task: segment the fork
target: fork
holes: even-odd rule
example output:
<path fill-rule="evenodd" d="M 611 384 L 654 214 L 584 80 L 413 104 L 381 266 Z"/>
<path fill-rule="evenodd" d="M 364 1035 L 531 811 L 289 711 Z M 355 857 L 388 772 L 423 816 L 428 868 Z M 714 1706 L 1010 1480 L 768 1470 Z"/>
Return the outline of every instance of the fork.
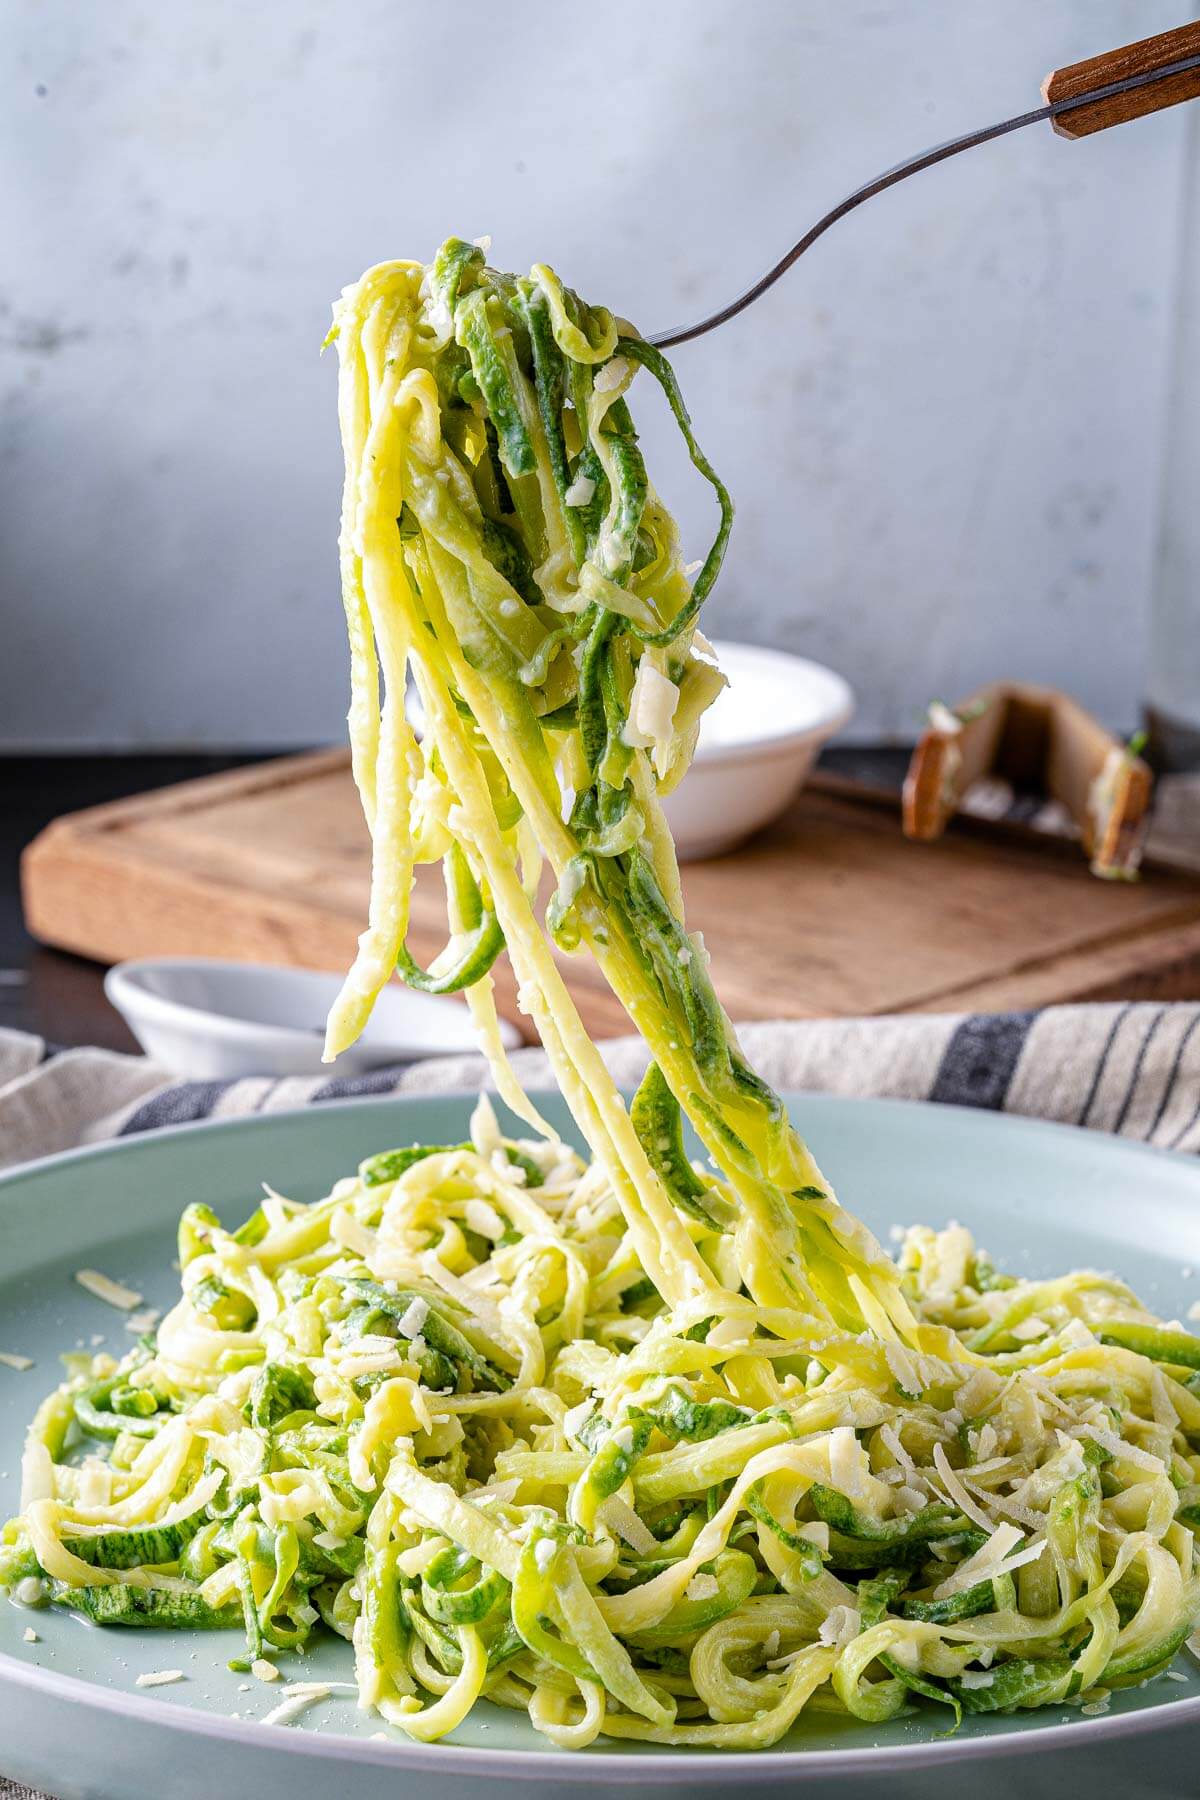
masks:
<path fill-rule="evenodd" d="M 1197 21 L 1051 72 L 1042 85 L 1043 106 L 968 133 L 913 156 L 860 186 L 822 217 L 760 279 L 733 301 L 696 323 L 657 334 L 649 340 L 662 349 L 689 342 L 740 314 L 780 279 L 829 228 L 865 202 L 911 176 L 967 150 L 1046 120 L 1058 135 L 1073 140 L 1200 96 L 1200 25 Z"/>

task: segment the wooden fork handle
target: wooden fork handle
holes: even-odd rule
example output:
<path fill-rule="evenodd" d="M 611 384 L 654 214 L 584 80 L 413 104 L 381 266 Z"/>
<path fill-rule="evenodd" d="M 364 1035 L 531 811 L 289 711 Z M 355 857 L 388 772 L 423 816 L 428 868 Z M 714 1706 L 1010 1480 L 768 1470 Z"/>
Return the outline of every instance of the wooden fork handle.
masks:
<path fill-rule="evenodd" d="M 1042 85 L 1044 101 L 1053 103 L 1142 74 L 1146 74 L 1200 54 L 1200 20 L 1052 72 Z M 1200 96 L 1200 66 L 1142 87 L 1066 111 L 1052 120 L 1054 131 L 1067 138 L 1078 138 Z"/>

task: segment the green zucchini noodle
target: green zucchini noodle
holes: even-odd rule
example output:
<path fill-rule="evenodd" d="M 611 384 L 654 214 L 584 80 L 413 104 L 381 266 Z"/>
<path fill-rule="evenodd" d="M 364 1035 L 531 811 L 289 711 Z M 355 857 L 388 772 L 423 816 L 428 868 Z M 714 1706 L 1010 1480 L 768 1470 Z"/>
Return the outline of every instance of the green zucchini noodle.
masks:
<path fill-rule="evenodd" d="M 775 1094 L 749 1068 L 712 988 L 703 942 L 685 928 L 676 858 L 659 799 L 687 770 L 701 717 L 723 683 L 696 619 L 723 558 L 733 509 L 694 435 L 670 366 L 625 323 L 583 302 L 542 265 L 520 280 L 491 270 L 481 247 L 450 239 L 432 264 L 381 264 L 344 293 L 335 312 L 346 476 L 340 560 L 352 653 L 350 743 L 374 850 L 368 925 L 329 1024 L 330 1057 L 354 1040 L 391 973 L 429 992 L 463 992 L 490 1057 L 496 1092 L 534 1135 L 510 1138 L 483 1097 L 464 1143 L 383 1150 L 312 1205 L 271 1193 L 237 1230 L 193 1204 L 180 1222 L 181 1299 L 126 1357 L 76 1355 L 29 1430 L 20 1513 L 0 1534 L 0 1581 L 28 1604 L 58 1603 L 102 1624 L 243 1628 L 247 1666 L 296 1651 L 327 1629 L 352 1643 L 360 1703 L 412 1738 L 452 1733 L 480 1698 L 521 1711 L 554 1744 L 579 1749 L 602 1737 L 736 1750 L 774 1745 L 808 1711 L 847 1713 L 869 1725 L 920 1707 L 934 1730 L 976 1713 L 1083 1703 L 1164 1670 L 1200 1617 L 1200 1339 L 1151 1315 L 1118 1279 L 1087 1272 L 1030 1281 L 999 1272 L 961 1226 L 910 1229 L 894 1259 L 841 1207 Z M 720 521 L 703 562 L 685 567 L 675 526 L 648 481 L 626 395 L 639 372 L 662 389 Z M 505 952 L 589 1155 L 557 1138 L 522 1092 L 502 1050 L 490 970 Z M 648 1076 L 627 1105 L 582 1025 L 560 967 L 567 953 L 589 953 L 650 1048 Z M 447 946 L 426 970 L 405 944 L 414 867 L 440 860 L 446 881 Z M 410 678 L 425 717 L 419 737 L 405 711 Z M 705 1155 L 685 1151 L 685 1115 Z"/>

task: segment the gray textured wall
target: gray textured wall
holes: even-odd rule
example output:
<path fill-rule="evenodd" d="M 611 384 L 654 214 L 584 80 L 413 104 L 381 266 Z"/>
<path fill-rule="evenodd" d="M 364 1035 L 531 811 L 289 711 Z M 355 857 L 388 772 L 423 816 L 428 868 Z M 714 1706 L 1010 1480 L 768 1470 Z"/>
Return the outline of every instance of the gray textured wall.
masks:
<path fill-rule="evenodd" d="M 287 743 L 340 736 L 346 686 L 334 548 L 339 481 L 332 358 L 317 358 L 332 294 L 370 262 L 395 253 L 427 256 L 446 232 L 494 234 L 494 259 L 519 269 L 544 256 L 580 288 L 652 328 L 720 302 L 841 192 L 906 152 L 1035 101 L 1044 69 L 1178 21 L 1180 0 L 614 0 L 598 14 L 543 0 L 262 5 L 8 2 L 0 130 L 6 253 L 0 316 L 3 478 L 0 542 L 0 743 L 62 745 Z M 859 735 L 910 732 L 926 699 L 1004 672 L 1066 682 L 1117 723 L 1136 713 L 1164 504 L 1190 519 L 1198 436 L 1174 428 L 1175 502 L 1164 481 L 1176 359 L 1189 353 L 1178 313 L 1187 135 L 1182 111 L 1077 145 L 1028 131 L 917 180 L 840 227 L 751 315 L 676 356 L 701 434 L 740 500 L 739 526 L 709 629 L 808 651 L 843 668 L 860 692 Z M 652 404 L 645 436 L 698 555 L 709 514 Z M 1185 590 L 1200 552 L 1193 531 L 1171 539 Z"/>

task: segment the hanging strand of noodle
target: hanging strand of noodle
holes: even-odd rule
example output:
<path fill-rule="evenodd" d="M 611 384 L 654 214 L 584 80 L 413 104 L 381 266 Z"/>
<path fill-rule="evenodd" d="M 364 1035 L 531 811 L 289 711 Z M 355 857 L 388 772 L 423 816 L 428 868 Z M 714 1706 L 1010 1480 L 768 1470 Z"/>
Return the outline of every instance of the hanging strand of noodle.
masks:
<path fill-rule="evenodd" d="M 331 1056 L 355 1038 L 392 971 L 424 992 L 465 994 L 504 1100 L 539 1136 L 511 1140 L 481 1098 L 466 1142 L 380 1149 L 312 1206 L 268 1192 L 236 1230 L 195 1204 L 179 1223 L 180 1301 L 125 1357 L 77 1354 L 32 1421 L 22 1465 L 22 1512 L 0 1532 L 0 1583 L 27 1605 L 59 1604 L 100 1624 L 241 1631 L 249 1665 L 288 1657 L 324 1630 L 350 1642 L 360 1700 L 395 1730 L 425 1741 L 453 1733 L 481 1701 L 519 1710 L 556 1745 L 581 1749 L 601 1737 L 733 1750 L 769 1747 L 820 1707 L 874 1726 L 916 1705 L 928 1722 L 1086 1701 L 1164 1671 L 1200 1616 L 1200 1340 L 1157 1321 L 1117 1279 L 1086 1272 L 1033 1281 L 999 1272 L 962 1227 L 910 1230 L 895 1263 L 841 1206 L 771 1090 L 748 1066 L 710 981 L 703 942 L 686 930 L 679 874 L 660 799 L 688 767 L 701 717 L 723 681 L 696 624 L 730 534 L 729 496 L 699 447 L 669 364 L 619 319 L 583 303 L 542 264 L 521 281 L 488 268 L 481 248 L 450 239 L 432 265 L 382 264 L 344 294 L 336 313 L 346 474 L 340 556 L 351 651 L 350 739 L 374 852 L 367 928 L 328 1025 Z M 693 579 L 644 466 L 627 398 L 639 370 L 660 386 L 720 521 Z M 592 1160 L 587 1164 L 546 1126 L 503 1055 L 491 972 L 504 953 Z M 588 952 L 651 1050 L 648 1074 L 627 1106 L 580 1022 L 557 957 Z M 414 868 L 438 861 L 446 881 L 447 943 L 425 968 L 406 943 Z M 404 711 L 410 678 L 425 719 L 418 736 Z M 688 1158 L 685 1117 L 710 1160 Z"/>
<path fill-rule="evenodd" d="M 400 638 L 423 694 L 439 664 L 442 703 L 428 733 L 449 784 L 448 839 L 478 861 L 524 998 L 581 1127 L 621 1196 L 643 1262 L 657 1264 L 673 1300 L 713 1281 L 692 1250 L 653 1151 L 682 1107 L 737 1197 L 740 1277 L 762 1303 L 799 1305 L 808 1315 L 912 1335 L 888 1262 L 865 1230 L 843 1212 L 772 1092 L 748 1069 L 709 982 L 703 946 L 688 938 L 681 916 L 678 875 L 658 791 L 686 768 L 702 709 L 719 691 L 720 676 L 694 646 L 695 615 L 720 566 L 732 514 L 726 493 L 698 446 L 668 364 L 607 314 L 583 307 L 542 264 L 525 283 L 492 274 L 478 249 L 452 241 L 425 275 L 411 264 L 385 265 L 343 296 L 336 328 L 348 395 L 341 407 L 352 517 L 343 534 L 358 550 L 390 695 Z M 644 1132 L 635 1132 L 546 950 L 542 923 L 508 878 L 513 852 L 496 815 L 497 785 L 464 764 L 471 736 L 451 726 L 448 708 L 461 705 L 560 882 L 548 927 L 559 944 L 587 946 L 652 1050 L 656 1104 L 643 1103 Z M 648 483 L 624 395 L 641 365 L 663 385 L 695 462 L 718 492 L 722 526 L 693 589 L 681 567 L 676 536 Z M 329 1023 L 329 1054 L 351 1042 L 381 981 L 404 910 L 395 904 L 422 846 L 399 843 L 390 809 L 374 861 L 387 864 L 362 950 Z M 377 750 L 377 791 L 393 793 L 382 777 L 388 733 Z M 467 964 L 461 986 L 484 981 L 488 966 Z"/>

